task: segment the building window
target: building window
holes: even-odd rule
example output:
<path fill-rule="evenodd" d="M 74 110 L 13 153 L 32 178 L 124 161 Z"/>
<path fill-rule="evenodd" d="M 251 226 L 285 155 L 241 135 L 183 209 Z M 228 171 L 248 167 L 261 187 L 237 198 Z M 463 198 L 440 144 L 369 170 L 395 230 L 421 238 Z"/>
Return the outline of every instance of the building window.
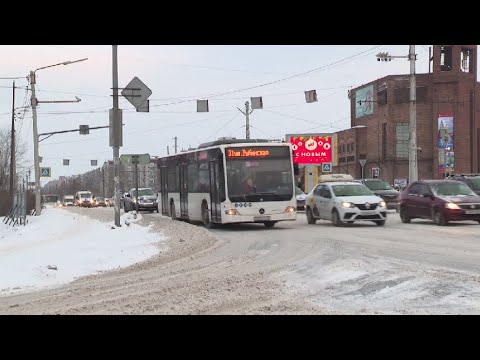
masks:
<path fill-rule="evenodd" d="M 441 71 L 451 71 L 452 69 L 452 47 L 441 47 L 441 54 L 440 61 Z"/>
<path fill-rule="evenodd" d="M 385 124 L 382 124 L 382 158 L 385 159 L 387 158 L 387 123 L 383 123 Z"/>
<path fill-rule="evenodd" d="M 470 65 L 471 55 L 471 51 L 468 49 L 462 49 L 461 54 L 461 68 L 462 72 L 468 73 L 472 72 L 470 71 L 471 67 Z"/>
<path fill-rule="evenodd" d="M 409 133 L 409 124 L 407 123 L 397 123 L 396 126 L 396 157 L 399 158 L 408 158 Z"/>
<path fill-rule="evenodd" d="M 387 104 L 387 89 L 383 89 L 385 90 L 378 91 L 377 94 L 377 101 L 379 106 L 382 106 Z"/>

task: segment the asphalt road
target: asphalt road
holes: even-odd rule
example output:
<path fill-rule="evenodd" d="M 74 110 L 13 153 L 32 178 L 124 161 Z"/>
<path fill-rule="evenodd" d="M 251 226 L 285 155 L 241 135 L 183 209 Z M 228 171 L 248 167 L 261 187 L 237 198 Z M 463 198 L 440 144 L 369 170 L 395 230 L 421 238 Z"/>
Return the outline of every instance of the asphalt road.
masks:
<path fill-rule="evenodd" d="M 297 221 L 279 223 L 271 230 L 260 224 L 248 224 L 223 226 L 207 231 L 200 226 L 171 220 L 158 214 L 144 214 L 142 224 L 169 237 L 169 250 L 144 263 L 121 270 L 80 279 L 62 288 L 34 293 L 0 298 L 0 313 L 113 314 L 324 314 L 480 314 L 480 225 L 474 222 L 455 223 L 442 228 L 428 221 L 413 220 L 411 224 L 402 224 L 396 212 L 389 212 L 386 226 L 380 227 L 367 221 L 336 228 L 328 221 L 319 221 L 314 225 L 308 225 L 304 213 L 299 213 Z M 111 221 L 113 209 L 68 209 L 104 221 Z"/>

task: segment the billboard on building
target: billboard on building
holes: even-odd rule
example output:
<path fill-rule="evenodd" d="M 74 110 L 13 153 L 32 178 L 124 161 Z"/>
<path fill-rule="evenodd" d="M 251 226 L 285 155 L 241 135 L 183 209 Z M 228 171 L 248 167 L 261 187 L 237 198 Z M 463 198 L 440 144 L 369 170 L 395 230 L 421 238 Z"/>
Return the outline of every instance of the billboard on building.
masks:
<path fill-rule="evenodd" d="M 355 118 L 358 118 L 369 115 L 372 115 L 374 110 L 374 88 L 372 84 L 363 88 L 359 89 L 355 92 Z"/>
<path fill-rule="evenodd" d="M 309 165 L 320 165 L 324 163 L 331 163 L 334 158 L 332 149 L 334 144 L 333 137 L 331 134 L 287 134 L 286 138 L 290 143 L 292 147 L 294 157 L 293 158 L 294 164 Z"/>
<path fill-rule="evenodd" d="M 455 163 L 454 154 L 454 118 L 453 114 L 438 114 L 438 157 L 439 161 L 438 164 L 438 170 L 441 174 L 445 172 L 452 173 L 454 170 L 454 161 Z"/>

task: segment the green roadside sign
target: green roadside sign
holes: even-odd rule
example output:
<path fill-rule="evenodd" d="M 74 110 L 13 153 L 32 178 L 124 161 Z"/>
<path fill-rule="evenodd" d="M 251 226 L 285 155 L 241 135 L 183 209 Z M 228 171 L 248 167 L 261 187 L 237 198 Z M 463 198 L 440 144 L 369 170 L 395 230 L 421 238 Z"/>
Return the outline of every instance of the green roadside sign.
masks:
<path fill-rule="evenodd" d="M 124 165 L 130 165 L 135 164 L 135 159 L 138 159 L 137 165 L 148 165 L 150 162 L 150 155 L 148 154 L 125 154 L 120 156 L 120 163 Z"/>

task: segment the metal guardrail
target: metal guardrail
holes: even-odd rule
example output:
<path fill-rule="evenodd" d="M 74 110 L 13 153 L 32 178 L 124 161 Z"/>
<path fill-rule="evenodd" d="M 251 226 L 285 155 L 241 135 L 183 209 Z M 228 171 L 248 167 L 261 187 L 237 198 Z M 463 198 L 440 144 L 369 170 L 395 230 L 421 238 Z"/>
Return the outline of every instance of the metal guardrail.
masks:
<path fill-rule="evenodd" d="M 14 226 L 17 225 L 24 225 L 24 226 L 28 223 L 27 216 L 27 191 L 23 191 L 14 194 L 12 207 L 7 215 L 3 220 L 5 224 Z"/>

